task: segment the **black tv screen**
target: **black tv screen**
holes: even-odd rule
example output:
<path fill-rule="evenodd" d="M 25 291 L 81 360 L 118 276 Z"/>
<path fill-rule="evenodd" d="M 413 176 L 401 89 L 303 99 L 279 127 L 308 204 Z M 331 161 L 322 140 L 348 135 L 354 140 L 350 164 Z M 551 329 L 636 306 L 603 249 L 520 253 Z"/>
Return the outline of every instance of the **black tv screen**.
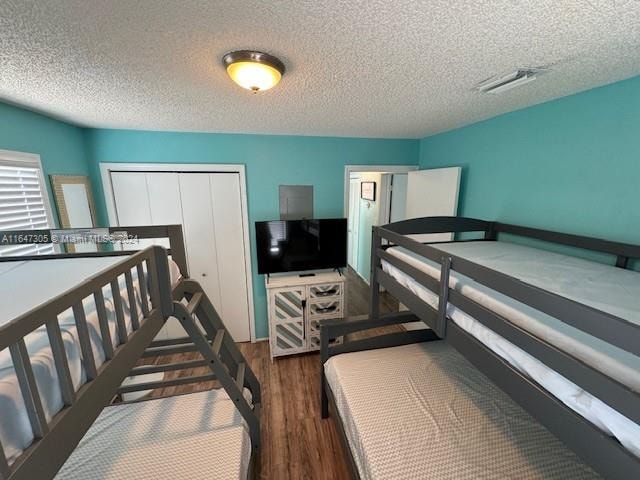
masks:
<path fill-rule="evenodd" d="M 258 273 L 263 274 L 324 269 L 345 267 L 347 262 L 347 222 L 345 218 L 337 219 L 285 220 L 256 222 L 256 239 L 258 266 Z"/>

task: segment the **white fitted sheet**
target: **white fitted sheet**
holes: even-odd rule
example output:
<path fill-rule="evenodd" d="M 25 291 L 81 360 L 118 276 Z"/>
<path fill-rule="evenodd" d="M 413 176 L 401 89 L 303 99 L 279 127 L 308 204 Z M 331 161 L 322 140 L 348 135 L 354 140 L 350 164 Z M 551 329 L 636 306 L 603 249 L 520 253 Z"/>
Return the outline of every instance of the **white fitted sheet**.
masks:
<path fill-rule="evenodd" d="M 465 242 L 436 245 L 440 249 L 510 275 L 528 283 L 621 317 L 636 323 L 640 323 L 640 274 L 568 256 L 519 245 L 502 242 Z M 640 390 L 640 358 L 622 350 L 486 287 L 456 272 L 452 272 L 450 286 L 477 302 L 498 313 L 522 328 L 636 390 Z M 640 456 L 640 426 L 636 424 L 530 355 L 498 335 L 456 307 L 448 304 L 447 313 L 453 321 L 521 371 L 540 384 L 569 407 L 617 439 L 636 456 Z M 404 286 L 436 309 L 439 297 L 387 262 L 383 262 L 383 269 Z M 395 247 L 388 249 L 389 253 L 420 269 L 438 280 L 441 271 L 438 265 L 403 248 Z"/>
<path fill-rule="evenodd" d="M 324 368 L 349 445 L 361 478 L 365 480 L 441 480 L 445 479 L 474 480 L 592 479 L 599 477 L 556 438 L 475 368 L 457 351 L 442 341 L 417 344 L 337 355 L 328 360 Z"/>
<path fill-rule="evenodd" d="M 94 258 L 44 260 L 0 263 L 0 326 L 16 317 L 81 284 L 89 277 L 123 260 L 122 256 Z M 33 440 L 33 434 L 9 351 L 5 349 L 0 354 L 0 438 L 10 465 Z M 45 326 L 24 337 L 26 343 L 46 417 L 49 419 L 62 408 L 63 403 L 56 370 Z M 87 381 L 73 314 L 70 309 L 58 316 L 73 383 L 76 390 Z M 95 305 L 92 296 L 83 301 L 96 366 L 101 366 L 105 359 Z M 116 319 L 111 288 L 103 288 L 108 321 L 113 345 L 119 344 L 116 326 Z M 125 282 L 121 275 L 120 288 L 127 331 L 131 333 L 131 318 Z M 141 300 L 136 279 L 135 268 L 132 272 L 136 292 L 137 310 L 141 317 Z M 173 261 L 169 263 L 174 286 L 180 278 L 179 270 Z"/>
<path fill-rule="evenodd" d="M 248 429 L 234 403 L 222 389 L 209 391 L 105 408 L 58 473 L 56 479 L 75 480 L 104 480 L 137 479 L 143 480 L 206 479 L 233 480 L 248 478 L 251 453 L 251 445 Z"/>

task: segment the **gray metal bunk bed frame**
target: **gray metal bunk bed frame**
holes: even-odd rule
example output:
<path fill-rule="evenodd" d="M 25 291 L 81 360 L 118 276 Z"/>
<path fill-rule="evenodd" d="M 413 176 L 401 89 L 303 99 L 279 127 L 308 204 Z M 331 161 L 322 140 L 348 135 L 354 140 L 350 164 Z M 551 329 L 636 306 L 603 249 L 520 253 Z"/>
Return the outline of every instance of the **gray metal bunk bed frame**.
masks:
<path fill-rule="evenodd" d="M 549 392 L 523 374 L 449 319 L 446 314 L 446 304 L 451 303 L 529 354 L 544 361 L 546 365 L 592 394 L 634 422 L 640 424 L 640 393 L 633 390 L 529 333 L 497 314 L 449 287 L 449 274 L 453 270 L 497 291 L 635 355 L 640 355 L 640 327 L 626 320 L 531 285 L 509 276 L 438 249 L 436 243 L 422 244 L 406 235 L 440 233 L 482 233 L 480 240 L 495 241 L 501 233 L 613 255 L 618 268 L 629 268 L 631 259 L 640 259 L 640 246 L 495 222 L 459 217 L 428 217 L 397 222 L 373 229 L 371 258 L 370 299 L 370 316 L 348 318 L 344 321 L 326 320 L 320 322 L 321 340 L 321 406 L 323 419 L 328 417 L 330 405 L 341 434 L 344 452 L 349 455 L 353 477 L 359 478 L 333 395 L 324 375 L 324 364 L 330 357 L 343 353 L 395 346 L 425 341 L 447 341 L 498 386 L 598 472 L 607 478 L 616 479 L 640 478 L 640 461 L 616 440 L 570 409 Z M 406 323 L 412 321 L 423 321 L 431 329 L 392 333 L 331 346 L 328 339 L 381 326 Z M 434 309 L 381 269 L 382 259 L 396 267 L 439 296 L 439 309 Z M 441 265 L 440 281 L 385 251 L 391 245 L 398 245 Z M 379 295 L 380 285 L 408 308 L 409 312 L 379 315 Z"/>
<path fill-rule="evenodd" d="M 109 234 L 127 233 L 140 239 L 169 238 L 170 250 L 157 246 L 131 251 L 112 251 L 8 257 L 0 257 L 0 262 L 13 261 L 113 256 L 127 256 L 123 260 L 94 275 L 84 283 L 23 314 L 0 327 L 0 350 L 9 349 L 35 439 L 10 467 L 0 443 L 0 480 L 53 478 L 103 409 L 119 394 L 215 380 L 227 391 L 248 426 L 252 446 L 249 475 L 254 477 L 260 438 L 259 414 L 261 401 L 260 384 L 239 350 L 210 301 L 197 282 L 189 279 L 181 225 L 109 228 Z M 24 338 L 39 327 L 46 327 L 64 404 L 62 409 L 47 423 Z M 88 382 L 74 390 L 57 316 L 72 308 Z M 99 367 L 95 365 L 82 300 L 88 297 L 94 297 L 106 361 Z M 180 370 L 208 365 L 210 374 L 121 386 L 126 376 Z M 127 332 L 118 282 L 124 276 L 128 301 L 134 301 L 136 280 L 142 300 L 142 317 L 134 309 L 131 314 L 132 332 Z M 51 243 L 55 235 L 73 234 L 75 230 L 31 230 L 27 231 L 2 232 L 3 244 L 16 244 L 21 234 L 36 235 L 40 243 Z M 135 366 L 140 358 L 198 351 L 204 359 L 156 365 Z M 153 340 L 169 317 L 176 317 L 188 333 L 188 337 L 172 340 Z M 119 345 L 113 345 L 110 338 L 103 291 L 107 285 L 112 290 Z M 168 259 L 169 253 L 179 268 L 183 279 L 172 289 Z M 242 395 L 245 387 L 251 392 L 251 403 Z M 104 229 L 95 229 L 96 235 L 104 234 Z M 134 269 L 138 280 L 131 275 Z"/>

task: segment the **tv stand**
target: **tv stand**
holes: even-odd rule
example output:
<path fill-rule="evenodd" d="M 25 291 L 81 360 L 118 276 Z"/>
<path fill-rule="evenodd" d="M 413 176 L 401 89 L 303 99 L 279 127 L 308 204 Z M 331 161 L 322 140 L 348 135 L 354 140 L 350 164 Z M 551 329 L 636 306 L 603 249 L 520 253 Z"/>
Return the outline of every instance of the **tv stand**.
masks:
<path fill-rule="evenodd" d="M 268 302 L 269 336 L 271 358 L 287 355 L 319 350 L 320 344 L 319 320 L 327 318 L 344 318 L 345 277 L 336 272 L 309 273 L 272 276 L 265 280 Z M 341 343 L 343 338 L 333 339 L 332 343 Z"/>

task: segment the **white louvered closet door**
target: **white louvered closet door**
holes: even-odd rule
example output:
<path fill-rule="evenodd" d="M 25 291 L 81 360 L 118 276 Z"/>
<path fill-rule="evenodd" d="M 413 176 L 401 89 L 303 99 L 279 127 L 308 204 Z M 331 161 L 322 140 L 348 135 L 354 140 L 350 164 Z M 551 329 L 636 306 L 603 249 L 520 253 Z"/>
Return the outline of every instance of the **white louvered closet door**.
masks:
<path fill-rule="evenodd" d="M 45 195 L 46 189 L 39 165 L 26 162 L 15 162 L 4 160 L 0 155 L 0 230 L 21 230 L 46 229 L 52 226 Z M 0 256 L 27 255 L 33 255 L 54 253 L 54 246 L 50 244 L 26 244 L 16 245 L 0 246 Z"/>

